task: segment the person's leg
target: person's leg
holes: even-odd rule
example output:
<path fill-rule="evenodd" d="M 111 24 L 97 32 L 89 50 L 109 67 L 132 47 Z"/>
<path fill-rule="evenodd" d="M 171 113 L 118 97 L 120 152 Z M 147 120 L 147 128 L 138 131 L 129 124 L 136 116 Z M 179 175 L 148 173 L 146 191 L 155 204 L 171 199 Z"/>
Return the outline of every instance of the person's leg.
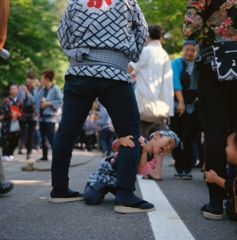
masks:
<path fill-rule="evenodd" d="M 182 134 L 182 123 L 181 118 L 176 112 L 174 116 L 170 118 L 170 129 L 176 133 L 179 137 L 181 141 L 181 142 L 178 147 L 174 148 L 173 152 L 172 150 L 172 155 L 175 161 L 175 168 L 177 173 L 175 174 L 174 175 L 175 178 L 182 178 L 183 170 L 184 170 L 183 167 L 182 150 L 182 139 L 183 141 Z"/>
<path fill-rule="evenodd" d="M 93 135 L 93 134 L 89 135 L 85 135 L 85 137 L 86 147 L 87 151 L 91 151 L 92 149 Z"/>
<path fill-rule="evenodd" d="M 106 129 L 101 129 L 99 133 L 100 147 L 101 153 L 102 151 L 102 156 L 104 156 L 107 150 L 106 143 Z"/>
<path fill-rule="evenodd" d="M 192 168 L 193 152 L 193 145 L 194 135 L 193 137 L 194 131 L 193 126 L 194 116 L 195 115 L 191 114 L 184 113 L 182 117 L 182 135 L 183 147 L 182 152 L 183 168 L 184 172 L 183 179 L 191 179 L 192 177 L 190 173 Z"/>
<path fill-rule="evenodd" d="M 99 100 L 101 103 L 107 110 L 111 118 L 116 132 L 119 138 L 125 136 L 132 135 L 135 146 L 134 148 L 120 146 L 119 152 L 115 167 L 117 178 L 116 189 L 117 191 L 115 201 L 115 211 L 125 213 L 154 211 L 155 209 L 153 205 L 142 200 L 134 195 L 133 193 L 135 186 L 136 176 L 139 159 L 140 145 L 138 139 L 140 136 L 140 127 L 139 129 L 140 118 L 136 101 L 132 85 L 122 81 L 113 81 L 105 79 L 100 83 L 100 91 Z"/>
<path fill-rule="evenodd" d="M 2 147 L 3 157 L 7 156 L 11 156 L 9 154 L 9 138 L 3 136 L 2 143 L 3 146 Z"/>
<path fill-rule="evenodd" d="M 48 151 L 48 141 L 47 136 L 46 123 L 44 122 L 40 122 L 40 129 L 41 139 L 42 151 L 43 155 L 41 159 L 38 160 L 49 160 L 47 159 Z"/>
<path fill-rule="evenodd" d="M 230 127 L 230 114 L 236 114 L 237 108 L 235 112 L 230 112 L 230 92 L 225 87 L 231 85 L 232 90 L 235 97 L 235 101 L 237 101 L 237 81 L 226 81 L 220 82 L 217 80 L 216 73 L 211 70 L 210 64 L 206 64 L 199 67 L 198 83 L 200 104 L 202 113 L 205 138 L 205 165 L 206 171 L 213 170 L 221 177 L 225 179 L 226 173 L 226 155 L 225 150 L 227 133 Z M 223 211 L 222 205 L 222 201 L 226 196 L 225 190 L 213 183 L 208 183 L 210 202 L 201 209 L 205 218 L 214 219 L 213 218 L 209 218 L 208 213 L 214 213 L 216 217 L 215 219 L 221 219 Z"/>
<path fill-rule="evenodd" d="M 13 132 L 12 134 L 11 132 L 11 137 L 9 146 L 10 156 L 14 156 L 14 152 L 17 146 L 18 146 L 19 132 Z"/>
<path fill-rule="evenodd" d="M 26 144 L 27 150 L 27 157 L 25 158 L 30 159 L 30 155 L 32 152 L 33 147 L 34 143 L 35 132 L 36 122 L 34 121 L 28 121 L 27 124 L 28 124 L 27 131 L 27 146 Z"/>
<path fill-rule="evenodd" d="M 25 139 L 25 133 L 26 125 L 26 121 L 24 121 L 20 120 L 20 127 L 19 142 L 19 150 L 18 154 L 22 154 L 22 149 Z"/>
<path fill-rule="evenodd" d="M 99 83 L 95 78 L 82 77 L 70 75 L 66 76 L 66 80 L 64 88 L 64 101 L 63 105 L 62 118 L 60 124 L 54 140 L 53 149 L 53 157 L 51 175 L 52 173 L 52 183 L 53 189 L 51 192 L 51 201 L 55 202 L 57 200 L 64 202 L 82 200 L 82 195 L 69 189 L 69 177 L 68 177 L 70 162 L 72 154 L 73 147 L 77 137 L 79 136 L 82 130 L 84 123 L 89 112 L 96 97 L 96 90 Z"/>
<path fill-rule="evenodd" d="M 97 191 L 93 189 L 94 188 L 87 185 L 86 186 L 84 190 L 84 198 L 87 204 L 90 205 L 96 205 L 100 204 L 102 200 L 103 200 L 105 196 L 108 192 L 108 187 L 102 187 L 101 189 L 97 190 Z"/>
<path fill-rule="evenodd" d="M 53 122 L 46 122 L 46 134 L 49 144 L 50 142 L 51 148 L 53 148 L 53 146 L 55 135 L 55 123 Z"/>
<path fill-rule="evenodd" d="M 106 141 L 107 149 L 107 156 L 110 156 L 111 154 L 112 149 L 113 137 L 113 131 L 112 133 L 109 129 L 108 131 L 107 137 Z"/>
<path fill-rule="evenodd" d="M 4 181 L 5 179 L 5 175 L 2 161 L 2 156 L 0 152 L 0 182 Z"/>

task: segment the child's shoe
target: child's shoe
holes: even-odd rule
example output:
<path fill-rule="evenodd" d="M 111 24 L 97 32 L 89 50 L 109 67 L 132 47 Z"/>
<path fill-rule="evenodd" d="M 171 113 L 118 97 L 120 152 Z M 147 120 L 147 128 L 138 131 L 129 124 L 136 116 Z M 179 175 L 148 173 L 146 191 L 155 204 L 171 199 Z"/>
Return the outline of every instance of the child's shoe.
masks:
<path fill-rule="evenodd" d="M 209 203 L 205 205 L 200 209 L 204 218 L 211 220 L 219 220 L 223 219 L 223 205 L 222 201 L 210 201 Z"/>

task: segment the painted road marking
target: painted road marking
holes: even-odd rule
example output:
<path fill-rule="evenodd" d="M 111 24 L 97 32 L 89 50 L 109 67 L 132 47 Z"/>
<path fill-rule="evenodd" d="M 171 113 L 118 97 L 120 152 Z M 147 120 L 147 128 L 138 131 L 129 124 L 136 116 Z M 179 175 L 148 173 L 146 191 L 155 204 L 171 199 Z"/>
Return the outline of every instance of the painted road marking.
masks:
<path fill-rule="evenodd" d="M 193 240 L 195 239 L 189 231 L 178 215 L 165 196 L 159 187 L 154 181 L 150 180 L 144 180 L 141 175 L 137 175 L 137 179 L 143 196 L 143 199 L 150 202 L 155 205 L 156 211 L 148 213 L 149 220 L 156 240 L 168 240 L 172 239 L 183 240 Z"/>

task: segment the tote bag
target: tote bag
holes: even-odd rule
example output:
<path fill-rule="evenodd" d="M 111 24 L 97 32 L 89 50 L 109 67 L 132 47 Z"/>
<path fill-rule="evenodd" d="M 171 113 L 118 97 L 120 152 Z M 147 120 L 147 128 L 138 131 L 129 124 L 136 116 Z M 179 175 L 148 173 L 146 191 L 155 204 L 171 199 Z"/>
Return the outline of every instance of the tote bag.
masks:
<path fill-rule="evenodd" d="M 156 100 L 153 100 L 149 99 L 142 95 L 140 91 L 136 87 L 135 92 L 136 98 L 141 120 L 149 122 L 155 122 L 161 117 L 166 117 L 167 119 L 169 112 L 169 105 L 166 104 L 163 100 L 163 94 L 161 94 L 160 98 Z"/>

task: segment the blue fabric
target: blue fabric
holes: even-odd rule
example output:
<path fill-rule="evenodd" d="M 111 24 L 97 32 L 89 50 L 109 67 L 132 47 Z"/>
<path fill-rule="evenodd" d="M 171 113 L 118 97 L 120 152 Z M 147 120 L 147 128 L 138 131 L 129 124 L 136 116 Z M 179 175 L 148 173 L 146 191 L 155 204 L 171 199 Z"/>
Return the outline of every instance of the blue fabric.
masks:
<path fill-rule="evenodd" d="M 113 81 L 110 79 L 102 78 L 86 77 L 67 75 L 64 90 L 64 99 L 62 120 L 61 120 L 58 131 L 55 138 L 53 149 L 52 174 L 52 186 L 62 188 L 68 187 L 69 181 L 68 174 L 71 156 L 73 147 L 78 135 L 81 133 L 86 118 L 95 99 L 99 96 L 99 101 L 107 110 L 112 120 L 115 130 L 115 131 L 119 138 L 129 135 L 133 135 L 133 140 L 135 144 L 135 148 L 120 147 L 118 159 L 116 166 L 117 181 L 116 185 L 133 191 L 134 189 L 139 158 L 140 144 L 138 140 L 140 136 L 140 127 L 139 129 L 140 119 L 137 104 L 132 86 L 133 85 L 123 81 Z"/>
<path fill-rule="evenodd" d="M 178 59 L 174 59 L 172 62 L 173 78 L 173 82 L 174 90 L 182 90 L 182 87 L 180 79 L 181 73 L 183 69 L 183 67 L 182 58 L 176 58 Z"/>

